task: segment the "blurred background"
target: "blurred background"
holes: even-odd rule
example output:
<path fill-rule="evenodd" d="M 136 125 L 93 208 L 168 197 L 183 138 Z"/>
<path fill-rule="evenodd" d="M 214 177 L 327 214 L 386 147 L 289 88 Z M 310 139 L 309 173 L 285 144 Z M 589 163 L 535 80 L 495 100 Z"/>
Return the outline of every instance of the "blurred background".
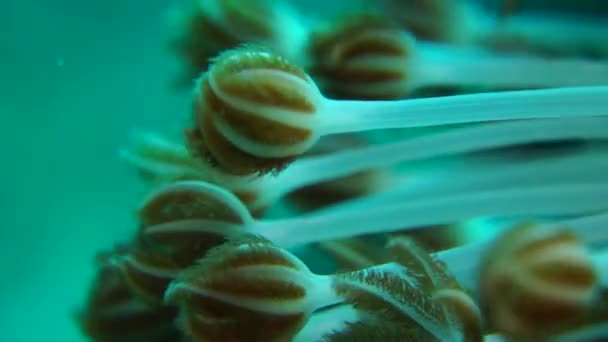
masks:
<path fill-rule="evenodd" d="M 47 0 L 1 0 L 0 5 L 0 146 L 5 156 L 0 168 L 0 271 L 0 324 L 2 341 L 78 341 L 82 340 L 72 318 L 84 299 L 93 270 L 94 253 L 129 235 L 134 226 L 135 211 L 144 190 L 134 173 L 117 159 L 117 149 L 126 143 L 128 132 L 135 127 L 176 134 L 189 113 L 189 94 L 172 91 L 169 86 L 176 72 L 176 62 L 165 49 L 166 27 L 165 14 L 171 1 L 107 0 L 103 1 Z M 579 11 L 588 15 L 603 15 L 608 7 L 608 2 L 595 0 L 557 1 L 521 0 L 525 9 L 561 11 Z M 299 5 L 311 12 L 337 10 L 350 1 L 301 1 Z"/>

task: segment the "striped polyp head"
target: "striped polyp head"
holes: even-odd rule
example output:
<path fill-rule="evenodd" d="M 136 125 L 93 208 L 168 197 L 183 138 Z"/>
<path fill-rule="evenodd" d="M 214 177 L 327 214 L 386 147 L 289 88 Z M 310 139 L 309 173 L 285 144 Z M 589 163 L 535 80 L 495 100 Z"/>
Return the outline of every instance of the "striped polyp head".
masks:
<path fill-rule="evenodd" d="M 194 115 L 195 127 L 187 132 L 187 138 L 192 151 L 211 162 L 228 173 L 237 175 L 262 174 L 280 170 L 296 157 L 308 149 L 317 139 L 314 132 L 317 108 L 321 96 L 314 83 L 303 70 L 291 64 L 283 58 L 264 49 L 247 47 L 228 51 L 217 57 L 209 71 L 199 80 L 194 96 Z"/>
<path fill-rule="evenodd" d="M 96 341 L 160 341 L 179 340 L 184 337 L 174 324 L 177 312 L 174 307 L 151 305 L 143 301 L 132 293 L 119 270 L 108 263 L 113 256 L 126 252 L 121 245 L 116 251 L 100 253 L 98 257 L 99 267 L 88 296 L 85 307 L 78 314 L 77 318 L 83 333 L 87 336 Z"/>
<path fill-rule="evenodd" d="M 190 5 L 175 10 L 173 24 L 174 36 L 171 41 L 171 46 L 186 64 L 187 71 L 186 80 L 189 84 L 192 79 L 208 68 L 210 59 L 225 49 L 229 49 L 247 42 L 273 41 L 278 32 L 274 26 L 278 15 L 271 1 L 265 0 L 252 0 L 245 2 L 237 0 L 208 0 L 200 1 L 190 0 Z"/>
<path fill-rule="evenodd" d="M 302 262 L 288 252 L 273 245 L 264 239 L 253 236 L 248 236 L 228 243 L 213 250 L 195 266 L 183 272 L 167 291 L 165 299 L 168 303 L 180 306 L 182 328 L 195 340 L 214 341 L 289 341 L 294 334 L 299 331 L 314 309 L 310 305 L 310 294 L 315 289 L 315 277 Z"/>
<path fill-rule="evenodd" d="M 323 93 L 330 97 L 346 99 L 397 99 L 406 95 L 410 89 L 409 83 L 408 64 L 414 48 L 414 41 L 411 37 L 391 21 L 379 16 L 366 14 L 350 17 L 327 28 L 313 33 L 310 39 L 310 53 L 312 57 L 312 72 L 315 78 L 320 82 Z"/>
<path fill-rule="evenodd" d="M 233 195 L 220 188 L 206 183 L 194 181 L 181 181 L 169 185 L 157 191 L 146 200 L 139 213 L 141 226 L 131 251 L 121 261 L 121 267 L 130 285 L 137 294 L 154 302 L 160 302 L 169 283 L 175 279 L 180 271 L 190 266 L 205 255 L 209 250 L 225 242 L 232 237 L 243 232 L 243 226 L 252 221 L 246 209 Z"/>
<path fill-rule="evenodd" d="M 597 283 L 597 277 L 590 254 L 578 237 L 568 231 L 536 225 L 522 225 L 504 234 L 486 257 L 482 267 L 480 288 L 483 302 L 496 329 L 507 336 L 518 338 L 537 338 L 559 332 L 583 321 L 591 309 Z"/>

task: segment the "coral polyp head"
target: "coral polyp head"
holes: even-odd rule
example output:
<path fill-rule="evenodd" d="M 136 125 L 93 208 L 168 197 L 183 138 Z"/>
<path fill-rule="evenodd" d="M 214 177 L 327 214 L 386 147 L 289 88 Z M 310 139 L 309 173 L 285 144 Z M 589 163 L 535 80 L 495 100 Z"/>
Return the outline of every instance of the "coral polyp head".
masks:
<path fill-rule="evenodd" d="M 226 242 L 231 237 L 242 233 L 242 226 L 251 220 L 246 208 L 233 196 L 226 191 L 210 186 L 205 183 L 193 181 L 182 181 L 173 183 L 158 190 L 144 202 L 140 211 L 140 227 L 136 241 L 128 255 L 120 260 L 121 268 L 134 291 L 152 302 L 160 302 L 169 283 L 175 279 L 179 272 L 193 264 L 211 249 Z"/>
<path fill-rule="evenodd" d="M 395 99 L 400 98 L 407 94 L 409 89 L 408 61 L 415 50 L 415 43 L 412 37 L 389 20 L 380 16 L 368 14 L 362 14 L 349 17 L 324 29 L 318 30 L 311 35 L 309 51 L 312 57 L 312 63 L 311 70 L 321 83 L 324 93 L 331 97 L 353 99 Z"/>
<path fill-rule="evenodd" d="M 268 341 L 287 341 L 302 327 L 311 311 L 307 301 L 314 284 L 311 280 L 312 274 L 302 262 L 288 252 L 270 244 L 267 240 L 253 236 L 245 236 L 214 249 L 196 265 L 182 273 L 166 292 L 165 298 L 168 303 L 180 306 L 182 313 L 182 326 L 196 340 L 214 341 L 235 340 Z"/>
<path fill-rule="evenodd" d="M 246 208 L 231 194 L 227 191 L 204 182 L 198 181 L 177 181 L 156 190 L 144 201 L 139 210 L 139 217 L 140 223 L 143 228 L 179 221 L 200 220 L 223 222 L 239 225 L 247 223 L 251 219 Z"/>
<path fill-rule="evenodd" d="M 313 82 L 303 70 L 293 65 L 285 59 L 264 49 L 247 47 L 228 51 L 217 57 L 209 71 L 200 79 L 196 89 L 194 103 L 195 128 L 189 134 L 189 143 L 194 152 L 207 158 L 229 173 L 238 174 L 264 173 L 282 169 L 296 156 L 308 149 L 317 140 L 313 131 L 320 93 Z"/>
<path fill-rule="evenodd" d="M 171 13 L 171 22 L 174 33 L 171 42 L 172 47 L 184 62 L 186 68 L 185 81 L 190 81 L 208 68 L 211 59 L 222 51 L 250 42 L 263 43 L 288 54 L 296 46 L 296 42 L 302 39 L 304 29 L 295 12 L 286 4 L 268 0 L 252 0 L 245 2 L 234 0 L 188 0 L 186 6 L 176 7 Z"/>
<path fill-rule="evenodd" d="M 562 331 L 584 321 L 590 312 L 597 285 L 597 277 L 590 253 L 576 235 L 567 231 L 535 225 L 524 225 L 509 231 L 500 238 L 495 247 L 486 258 L 481 269 L 481 294 L 493 325 L 506 336 L 517 337 L 537 337 Z"/>
<path fill-rule="evenodd" d="M 183 337 L 181 333 L 173 324 L 177 314 L 176 309 L 172 307 L 151 305 L 143 301 L 132 292 L 120 271 L 116 268 L 109 265 L 107 261 L 117 253 L 124 253 L 121 246 L 117 251 L 102 253 L 98 256 L 99 268 L 89 293 L 85 308 L 78 315 L 78 321 L 84 334 L 96 341 L 157 341 L 178 340 Z"/>

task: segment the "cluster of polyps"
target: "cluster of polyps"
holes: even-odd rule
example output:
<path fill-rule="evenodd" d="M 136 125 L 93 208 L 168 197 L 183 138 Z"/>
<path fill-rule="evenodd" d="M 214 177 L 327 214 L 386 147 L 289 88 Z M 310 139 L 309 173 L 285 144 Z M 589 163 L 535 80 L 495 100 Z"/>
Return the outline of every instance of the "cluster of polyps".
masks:
<path fill-rule="evenodd" d="M 197 341 L 324 341 L 480 340 L 494 331 L 515 339 L 576 338 L 590 333 L 606 336 L 606 304 L 608 225 L 608 148 L 608 63 L 581 59 L 545 58 L 500 53 L 479 48 L 416 40 L 398 24 L 371 14 L 352 16 L 331 23 L 305 24 L 282 4 L 253 1 L 243 8 L 235 1 L 194 1 L 191 8 L 179 16 L 180 51 L 194 69 L 206 69 L 197 80 L 193 97 L 193 120 L 185 130 L 185 144 L 173 143 L 153 134 L 140 134 L 122 156 L 157 185 L 139 210 L 139 228 L 132 241 L 105 258 L 99 282 L 81 319 L 85 332 L 97 340 L 165 340 L 179 335 Z M 479 217 L 493 217 L 533 223 L 507 228 L 506 234 L 490 242 L 467 244 L 431 255 L 410 238 L 395 235 L 415 228 L 448 225 Z M 266 210 L 290 193 L 321 183 L 331 198 L 359 197 L 309 213 L 277 218 L 263 217 Z M 315 263 L 296 257 L 289 248 L 318 243 L 349 271 L 327 275 L 315 274 L 308 268 Z M 364 132 L 388 129 L 418 130 L 417 137 L 400 136 L 390 142 L 346 148 L 327 139 L 338 134 L 365 141 Z M 401 99 L 426 86 L 533 89 L 419 99 Z M 466 42 L 486 41 L 493 33 L 486 30 L 482 40 L 476 32 L 460 31 Z M 416 10 L 448 14 L 436 0 Z M 480 18 L 465 11 L 450 20 Z M 246 42 L 263 43 L 267 47 L 233 45 Z M 294 32 L 283 32 L 281 23 L 289 23 Z M 118 335 L 112 325 L 125 324 Z M 326 153 L 310 153 L 320 146 Z M 215 56 L 208 66 L 206 56 Z"/>

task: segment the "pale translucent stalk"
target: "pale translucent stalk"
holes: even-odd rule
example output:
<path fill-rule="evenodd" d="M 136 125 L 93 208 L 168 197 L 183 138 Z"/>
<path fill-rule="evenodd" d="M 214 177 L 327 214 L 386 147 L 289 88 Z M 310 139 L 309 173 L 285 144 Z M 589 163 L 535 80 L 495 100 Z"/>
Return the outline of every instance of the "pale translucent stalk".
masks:
<path fill-rule="evenodd" d="M 599 183 L 583 184 L 570 184 L 508 189 L 499 191 L 482 191 L 435 198 L 425 198 L 418 201 L 399 201 L 391 205 L 371 206 L 365 210 L 329 212 L 317 215 L 311 214 L 289 219 L 261 221 L 249 229 L 254 232 L 264 235 L 278 244 L 286 247 L 314 242 L 352 237 L 365 234 L 384 233 L 399 230 L 412 229 L 417 227 L 452 223 L 482 216 L 514 217 L 522 216 L 565 215 L 577 215 L 604 210 L 608 205 L 597 199 L 608 198 L 608 181 Z"/>
<path fill-rule="evenodd" d="M 549 15 L 545 13 L 514 15 L 507 18 L 495 26 L 494 32 L 490 34 L 489 39 L 493 38 L 504 41 L 522 41 L 533 48 L 537 47 L 558 54 L 580 54 L 591 51 L 602 56 L 608 56 L 608 46 L 606 38 L 608 34 L 608 23 L 604 20 L 594 20 L 588 17 Z"/>
<path fill-rule="evenodd" d="M 317 134 L 322 135 L 382 129 L 428 126 L 503 120 L 601 116 L 608 116 L 608 86 L 598 86 L 594 87 L 575 87 L 551 89 L 502 92 L 392 101 L 322 100 L 320 107 L 319 124 Z"/>
<path fill-rule="evenodd" d="M 604 62 L 578 59 L 551 59 L 521 55 L 494 54 L 478 52 L 474 49 L 435 44 L 417 44 L 418 55 L 415 61 L 415 67 L 411 67 L 411 76 L 415 87 L 455 85 L 466 86 L 478 86 L 496 88 L 531 88 L 577 86 L 608 85 L 608 62 Z"/>
<path fill-rule="evenodd" d="M 393 203 L 397 201 L 415 201 L 425 198 L 448 196 L 472 191 L 495 190 L 524 187 L 558 184 L 608 181 L 608 161 L 606 148 L 595 147 L 582 152 L 577 151 L 573 154 L 558 157 L 552 156 L 529 160 L 515 161 L 507 159 L 486 162 L 478 161 L 471 157 L 459 160 L 449 160 L 429 168 L 418 169 L 422 165 L 417 165 L 414 169 L 405 173 L 394 183 L 394 187 L 390 190 L 369 195 L 363 198 L 345 202 L 319 211 L 324 212 L 363 210 L 371 206 L 379 206 Z"/>
<path fill-rule="evenodd" d="M 504 146 L 571 139 L 608 139 L 608 118 L 577 118 L 575 119 L 546 119 L 491 123 L 454 129 L 398 142 L 372 146 L 315 157 L 304 158 L 296 162 L 276 177 L 267 177 L 261 185 L 260 203 L 271 204 L 287 193 L 309 185 L 349 175 L 367 169 L 386 167 L 398 163 L 456 154 L 461 154 Z"/>
<path fill-rule="evenodd" d="M 293 339 L 293 342 L 306 342 L 322 340 L 323 336 L 332 333 L 348 329 L 348 323 L 355 323 L 361 319 L 361 313 L 351 305 L 342 304 L 334 308 L 327 309 L 321 312 L 313 314 L 309 320 Z"/>
<path fill-rule="evenodd" d="M 598 279 L 600 286 L 608 291 L 608 248 L 604 248 L 593 256 L 593 261 L 599 276 Z M 608 230 L 605 225 L 602 230 Z M 606 233 L 603 234 L 606 235 Z"/>
<path fill-rule="evenodd" d="M 159 177 L 169 179 L 174 177 L 189 176 L 195 177 L 201 175 L 201 171 L 193 166 L 192 158 L 187 150 L 183 145 L 174 143 L 156 134 L 136 131 L 130 133 L 130 139 L 133 145 L 128 148 L 123 148 L 119 150 L 119 157 L 137 169 Z"/>

